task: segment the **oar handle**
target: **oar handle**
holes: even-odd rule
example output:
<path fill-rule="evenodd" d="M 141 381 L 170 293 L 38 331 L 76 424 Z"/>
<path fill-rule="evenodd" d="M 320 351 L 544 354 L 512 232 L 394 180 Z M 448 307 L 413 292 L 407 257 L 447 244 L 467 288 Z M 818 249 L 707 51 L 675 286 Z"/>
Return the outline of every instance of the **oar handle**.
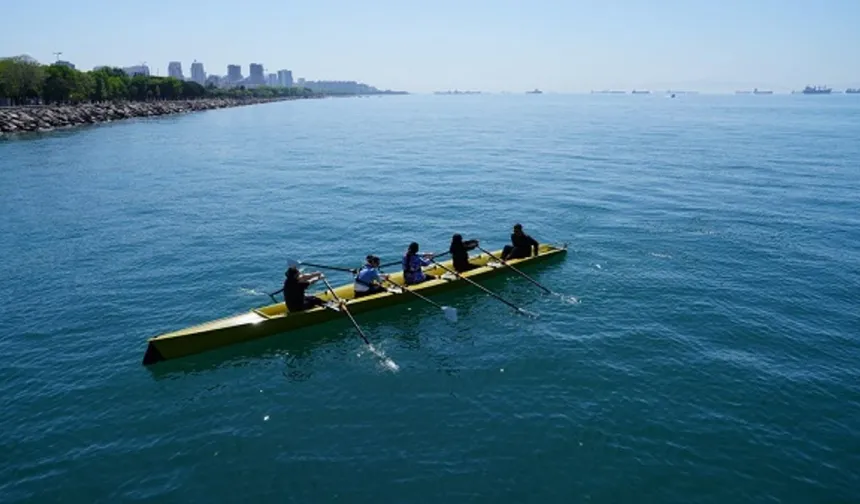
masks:
<path fill-rule="evenodd" d="M 380 268 L 393 266 L 402 264 L 402 260 L 397 261 L 380 265 Z M 450 250 L 446 252 L 442 253 L 435 256 L 436 257 L 442 257 L 447 255 L 450 254 Z"/>
<path fill-rule="evenodd" d="M 441 268 L 455 275 L 459 278 L 476 287 L 521 313 L 527 313 L 523 309 L 519 307 L 507 300 L 486 288 L 468 278 L 467 278 L 455 271 L 431 259 L 431 262 Z"/>
<path fill-rule="evenodd" d="M 550 294 L 553 292 L 535 280 L 531 277 L 509 263 L 503 259 L 494 255 L 494 254 L 478 245 L 477 248 L 492 258 L 497 260 L 523 277 L 546 292 L 546 293 Z"/>

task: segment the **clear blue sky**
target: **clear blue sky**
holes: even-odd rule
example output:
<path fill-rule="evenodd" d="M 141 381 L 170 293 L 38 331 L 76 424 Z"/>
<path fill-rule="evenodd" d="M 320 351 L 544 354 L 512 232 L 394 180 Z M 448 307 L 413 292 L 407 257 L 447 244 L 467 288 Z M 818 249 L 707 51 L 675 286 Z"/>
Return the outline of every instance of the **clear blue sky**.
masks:
<path fill-rule="evenodd" d="M 45 63 L 53 60 L 53 51 L 63 51 L 63 57 L 84 69 L 103 64 L 126 66 L 144 61 L 164 76 L 168 61 L 181 60 L 187 75 L 192 60 L 202 61 L 208 73 L 226 74 L 227 63 L 241 63 L 246 76 L 249 62 L 262 62 L 268 70 L 291 69 L 296 78 L 358 80 L 381 87 L 421 92 L 452 88 L 518 92 L 536 87 L 549 91 L 574 92 L 608 88 L 676 88 L 721 91 L 755 87 L 788 90 L 811 84 L 860 87 L 860 0 L 635 0 L 575 1 L 437 0 L 430 2 L 379 0 L 252 1 L 222 0 L 148 0 L 144 2 L 92 0 L 32 0 L 28 2 L 1 1 L 0 15 L 0 56 L 26 53 Z"/>

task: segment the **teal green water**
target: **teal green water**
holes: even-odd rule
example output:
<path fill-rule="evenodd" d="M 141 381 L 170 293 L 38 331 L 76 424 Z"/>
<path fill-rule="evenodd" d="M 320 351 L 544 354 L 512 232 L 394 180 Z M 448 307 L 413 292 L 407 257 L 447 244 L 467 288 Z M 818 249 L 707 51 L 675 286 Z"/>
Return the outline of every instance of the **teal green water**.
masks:
<path fill-rule="evenodd" d="M 399 97 L 282 103 L 125 123 L 0 142 L 0 395 L 0 502 L 784 502 L 857 502 L 860 498 L 860 199 L 860 101 L 852 97 L 544 96 Z M 400 367 L 395 373 L 365 347 L 346 320 L 147 368 L 140 366 L 147 337 L 262 305 L 281 282 L 286 256 L 353 267 L 369 252 L 394 260 L 413 239 L 425 250 L 442 251 L 455 231 L 499 249 L 516 220 L 541 241 L 571 242 L 567 258 L 528 271 L 562 296 L 544 295 L 517 276 L 488 280 L 485 285 L 540 315 L 524 318 L 475 289 L 462 289 L 436 298 L 459 309 L 459 323 L 449 324 L 433 307 L 415 303 L 358 316 L 371 341 Z"/>

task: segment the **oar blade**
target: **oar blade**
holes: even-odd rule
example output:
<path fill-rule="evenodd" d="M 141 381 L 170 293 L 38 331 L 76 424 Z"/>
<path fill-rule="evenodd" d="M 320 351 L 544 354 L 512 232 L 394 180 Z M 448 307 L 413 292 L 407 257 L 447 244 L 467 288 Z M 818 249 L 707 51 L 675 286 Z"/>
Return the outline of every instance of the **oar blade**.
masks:
<path fill-rule="evenodd" d="M 455 324 L 458 320 L 458 314 L 456 308 L 451 307 L 447 306 L 442 306 L 442 310 L 447 320 Z"/>

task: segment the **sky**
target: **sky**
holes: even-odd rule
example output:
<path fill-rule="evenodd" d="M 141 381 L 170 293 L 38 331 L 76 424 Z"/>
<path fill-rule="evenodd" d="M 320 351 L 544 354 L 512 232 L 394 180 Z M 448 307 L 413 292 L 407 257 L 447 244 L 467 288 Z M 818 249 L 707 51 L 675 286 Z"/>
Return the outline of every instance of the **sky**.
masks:
<path fill-rule="evenodd" d="M 194 60 L 203 62 L 207 73 L 226 74 L 226 64 L 239 63 L 247 76 L 250 62 L 263 63 L 268 73 L 290 68 L 295 78 L 361 81 L 381 88 L 421 92 L 452 89 L 520 92 L 535 88 L 550 92 L 583 92 L 606 89 L 696 90 L 706 93 L 756 88 L 786 91 L 810 85 L 828 85 L 835 88 L 860 87 L 860 0 L 581 0 L 435 0 L 431 2 L 382 0 L 253 0 L 149 0 L 142 2 L 91 0 L 31 0 L 27 2 L 0 0 L 0 57 L 27 54 L 46 64 L 55 59 L 55 51 L 84 71 L 100 65 L 128 66 L 144 62 L 164 76 L 169 61 L 180 60 L 187 76 Z"/>

